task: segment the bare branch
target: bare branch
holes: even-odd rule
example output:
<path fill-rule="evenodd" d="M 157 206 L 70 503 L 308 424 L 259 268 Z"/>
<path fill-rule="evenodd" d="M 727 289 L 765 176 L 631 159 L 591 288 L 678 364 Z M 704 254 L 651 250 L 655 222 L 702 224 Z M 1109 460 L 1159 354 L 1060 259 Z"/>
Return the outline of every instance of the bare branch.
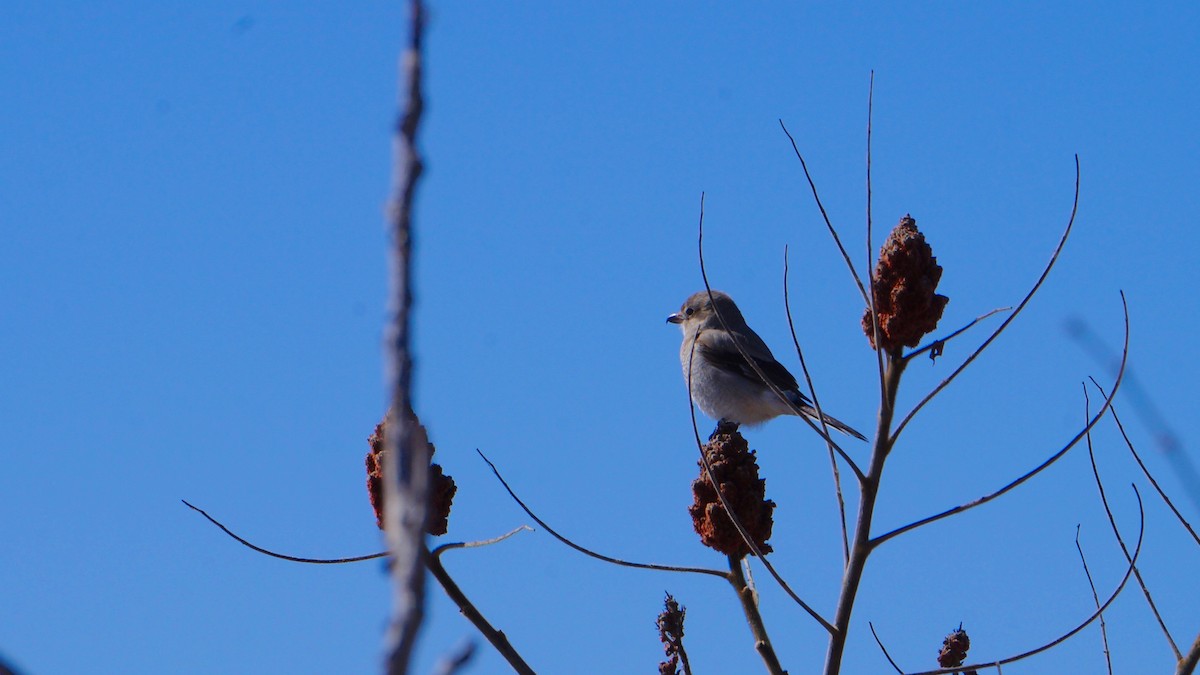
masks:
<path fill-rule="evenodd" d="M 977 317 L 969 323 L 953 332 L 945 337 L 936 340 L 904 356 L 905 360 L 910 360 L 917 356 L 929 351 L 935 351 L 940 353 L 945 343 L 963 333 L 982 321 L 998 313 L 1012 310 L 1011 306 L 1002 308 L 997 308 Z"/>
<path fill-rule="evenodd" d="M 981 505 L 991 501 L 1010 491 L 1043 471 L 1063 456 L 1081 440 L 1103 416 L 1109 410 L 1124 373 L 1128 355 L 1129 335 L 1129 323 L 1128 310 L 1123 292 L 1121 296 L 1124 313 L 1125 331 L 1122 361 L 1113 386 L 1113 395 L 1106 397 L 1104 404 L 1095 416 L 1091 418 L 1087 425 L 1057 452 L 1033 469 L 993 493 L 893 530 L 872 540 L 871 545 L 876 547 L 888 540 L 903 533 Z"/>
<path fill-rule="evenodd" d="M 1112 410 L 1113 419 L 1117 426 L 1128 448 L 1146 477 L 1159 495 L 1182 525 L 1196 542 L 1200 546 L 1200 537 L 1174 504 L 1173 502 L 1150 473 L 1128 436 L 1114 406 Z M 1104 391 L 1094 378 L 1090 378 L 1094 386 L 1104 395 Z"/>
<path fill-rule="evenodd" d="M 888 661 L 897 672 L 903 675 L 903 671 L 892 658 L 874 628 L 873 623 L 869 621 L 868 624 L 874 639 Z"/>
<path fill-rule="evenodd" d="M 1077 529 L 1075 543 L 1080 556 L 1082 566 L 1094 599 L 1095 606 L 1099 609 L 1100 605 L 1099 597 L 1082 548 L 1080 542 L 1080 526 L 1077 524 Z M 1102 613 L 1099 618 L 1099 622 L 1107 668 L 1109 675 L 1113 673 L 1112 667 L 1111 654 L 1107 637 L 1106 624 Z"/>
<path fill-rule="evenodd" d="M 626 567 L 673 572 L 683 572 L 712 575 L 723 579 L 728 579 L 728 574 L 722 571 L 710 569 L 632 562 L 601 554 L 577 544 L 555 530 L 533 512 L 516 494 L 499 472 L 495 465 L 477 448 L 477 453 L 489 466 L 497 478 L 513 500 L 522 508 L 528 516 L 553 537 L 571 548 L 584 554 L 602 561 Z"/>
<path fill-rule="evenodd" d="M 728 556 L 730 571 L 729 579 L 735 590 L 741 603 L 743 610 L 756 641 L 755 646 L 767 669 L 773 675 L 786 675 L 786 671 L 782 667 L 775 652 L 768 636 L 761 616 L 759 612 L 755 594 L 747 584 L 746 579 L 741 568 L 741 557 Z"/>
<path fill-rule="evenodd" d="M 1132 561 L 1121 581 L 1113 592 L 1101 606 L 1089 617 L 1071 630 L 1051 641 L 1038 647 L 1017 655 L 997 660 L 949 668 L 912 673 L 909 675 L 952 675 L 959 672 L 1001 666 L 1027 658 L 1051 649 L 1077 634 L 1102 615 L 1119 595 L 1133 573 L 1144 538 L 1144 511 L 1140 494 L 1137 490 L 1136 485 L 1132 485 L 1139 507 L 1139 533 Z"/>
<path fill-rule="evenodd" d="M 866 261 L 867 283 L 869 287 L 868 297 L 868 310 L 872 324 L 872 344 L 876 346 L 875 352 L 882 404 L 888 404 L 885 394 L 883 350 L 881 346 L 879 317 L 875 302 L 875 283 L 873 242 L 872 153 L 873 93 L 874 77 L 874 69 L 870 74 L 866 144 Z"/>
<path fill-rule="evenodd" d="M 813 195 L 815 201 L 820 211 L 828 230 L 833 238 L 846 263 L 851 274 L 859 290 L 865 305 L 870 303 L 869 295 L 858 273 L 855 269 L 850 257 L 842 243 L 836 230 L 833 226 L 821 201 L 814 182 L 803 157 L 799 150 L 795 140 L 786 127 L 781 118 L 779 124 L 791 143 L 795 154 L 800 163 Z"/>
<path fill-rule="evenodd" d="M 840 480 L 840 471 L 837 464 L 834 448 L 828 443 L 831 437 L 819 399 L 800 346 L 790 308 L 788 282 L 788 274 L 789 270 L 787 245 L 785 246 L 783 287 L 785 310 L 790 331 L 808 389 L 812 392 L 813 405 L 816 410 L 827 444 L 832 470 L 841 529 L 843 549 L 843 561 L 844 565 L 849 561 L 849 542 L 845 503 Z"/>
<path fill-rule="evenodd" d="M 893 433 L 893 439 L 897 438 L 916 414 L 920 410 L 939 393 L 944 389 L 962 372 L 1012 323 L 1034 296 L 1048 276 L 1063 249 L 1074 224 L 1079 202 L 1080 172 L 1078 155 L 1075 155 L 1075 190 L 1070 218 L 1057 246 L 1043 271 L 1031 289 L 1006 319 L 957 369 L 919 402 L 904 418 Z M 1124 368 L 1124 357 L 1122 357 L 1122 368 Z"/>
<path fill-rule="evenodd" d="M 1192 675 L 1200 662 L 1200 635 L 1198 635 L 1187 655 L 1179 663 L 1176 671 L 1176 675 Z"/>
<path fill-rule="evenodd" d="M 243 538 L 232 531 L 205 511 L 185 500 L 181 500 L 186 506 L 199 513 L 210 522 L 219 528 L 226 534 L 243 545 L 259 553 L 272 557 L 293 562 L 309 564 L 341 564 L 358 562 L 386 557 L 388 552 L 382 552 L 359 556 L 333 559 L 323 559 L 299 557 L 272 551 L 256 545 Z"/>
<path fill-rule="evenodd" d="M 454 542 L 443 544 L 433 549 L 431 553 L 436 557 L 449 550 L 484 547 L 499 543 L 523 531 L 533 531 L 533 528 L 526 525 L 522 525 L 502 535 L 490 539 L 467 542 Z"/>
<path fill-rule="evenodd" d="M 1132 558 L 1125 543 L 1122 539 L 1106 496 L 1105 490 L 1099 474 L 1090 432 L 1087 436 L 1087 447 L 1094 478 L 1102 504 L 1112 530 L 1127 561 L 1132 565 Z M 1177 661 L 1182 659 L 1182 655 L 1164 622 L 1142 577 L 1137 567 L 1133 565 L 1133 572 L 1137 581 L 1152 612 L 1168 642 Z M 1090 401 L 1084 384 L 1085 412 L 1090 405 Z"/>
<path fill-rule="evenodd" d="M 493 646 L 510 665 L 516 673 L 523 675 L 533 675 L 535 671 L 529 666 L 511 644 L 505 634 L 493 626 L 467 597 L 442 565 L 441 554 L 448 550 L 458 548 L 487 545 L 501 541 L 528 527 L 523 526 L 499 537 L 482 542 L 475 542 L 464 544 L 450 544 L 439 547 L 427 556 L 427 564 L 431 573 L 443 588 L 448 596 L 458 607 L 460 611 Z"/>

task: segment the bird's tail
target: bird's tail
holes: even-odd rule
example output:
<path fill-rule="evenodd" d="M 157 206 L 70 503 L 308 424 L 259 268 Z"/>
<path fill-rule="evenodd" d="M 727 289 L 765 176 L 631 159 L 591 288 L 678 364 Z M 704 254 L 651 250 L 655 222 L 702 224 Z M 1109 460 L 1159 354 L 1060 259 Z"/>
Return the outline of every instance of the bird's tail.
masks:
<path fill-rule="evenodd" d="M 827 414 L 819 416 L 817 410 L 806 401 L 796 406 L 804 416 L 816 421 L 822 417 L 825 424 L 834 429 L 863 441 L 869 440 L 865 436 L 853 428 L 837 419 Z"/>

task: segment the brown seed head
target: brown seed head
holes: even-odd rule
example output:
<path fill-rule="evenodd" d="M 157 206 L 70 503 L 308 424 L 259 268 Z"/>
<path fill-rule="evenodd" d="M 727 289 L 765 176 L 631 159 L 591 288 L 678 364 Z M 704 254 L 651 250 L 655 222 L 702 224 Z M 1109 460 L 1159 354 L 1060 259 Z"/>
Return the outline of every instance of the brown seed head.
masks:
<path fill-rule="evenodd" d="M 682 640 L 684 632 L 683 624 L 686 611 L 686 607 L 681 607 L 671 595 L 667 592 L 664 604 L 664 611 L 657 617 L 657 626 L 667 659 L 659 664 L 659 675 L 676 675 L 683 653 Z"/>
<path fill-rule="evenodd" d="M 453 479 L 445 473 L 440 465 L 433 463 L 430 468 L 429 485 L 430 492 L 427 531 L 430 535 L 438 536 L 446 533 L 448 529 L 448 517 L 457 488 Z M 381 420 L 369 438 L 370 450 L 366 456 L 367 486 L 371 505 L 377 518 L 377 526 L 384 530 L 384 515 L 383 459 L 386 453 L 384 439 L 385 422 Z M 436 449 L 430 441 L 431 456 Z"/>
<path fill-rule="evenodd" d="M 760 478 L 755 454 L 737 430 L 719 429 L 703 448 L 720 490 L 760 551 L 765 554 L 773 550 L 767 542 L 772 532 L 774 502 L 765 498 L 765 480 Z M 695 530 L 705 545 L 725 554 L 737 557 L 746 556 L 751 551 L 726 512 L 704 469 L 702 461 L 700 465 L 700 476 L 692 484 L 694 503 L 689 508 Z"/>
<path fill-rule="evenodd" d="M 874 302 L 879 321 L 879 334 L 881 346 L 885 351 L 892 352 L 904 346 L 917 347 L 922 336 L 934 330 L 948 301 L 948 297 L 934 293 L 943 272 L 923 235 L 917 229 L 915 220 L 907 214 L 892 231 L 883 245 L 874 274 Z M 870 311 L 864 313 L 862 325 L 872 347 L 876 346 Z"/>
<path fill-rule="evenodd" d="M 958 629 L 952 632 L 944 639 L 944 643 L 937 658 L 939 665 L 943 668 L 948 668 L 961 666 L 966 658 L 970 645 L 970 640 L 967 634 L 960 625 Z"/>

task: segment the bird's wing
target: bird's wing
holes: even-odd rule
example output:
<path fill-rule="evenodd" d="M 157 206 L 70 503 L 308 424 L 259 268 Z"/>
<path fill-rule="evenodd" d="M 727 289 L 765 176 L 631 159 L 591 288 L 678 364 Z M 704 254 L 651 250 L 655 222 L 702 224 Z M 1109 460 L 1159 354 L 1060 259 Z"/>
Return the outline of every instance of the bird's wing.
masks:
<path fill-rule="evenodd" d="M 739 351 L 730 333 L 722 330 L 708 330 L 701 333 L 697 342 L 697 351 L 713 365 L 723 371 L 739 375 L 755 382 L 761 382 L 760 377 Z M 754 362 L 771 383 L 783 392 L 797 391 L 798 387 L 796 380 L 788 370 L 774 358 L 767 347 L 757 335 L 753 333 L 749 336 L 743 336 L 739 341 L 745 354 Z"/>

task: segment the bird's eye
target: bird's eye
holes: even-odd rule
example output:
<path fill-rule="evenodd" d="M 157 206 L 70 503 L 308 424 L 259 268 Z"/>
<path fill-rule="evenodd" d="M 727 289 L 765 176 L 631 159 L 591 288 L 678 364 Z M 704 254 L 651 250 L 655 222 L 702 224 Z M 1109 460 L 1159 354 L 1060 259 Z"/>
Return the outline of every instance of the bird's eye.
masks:
<path fill-rule="evenodd" d="M 689 316 L 689 317 L 694 313 L 695 309 L 690 307 L 685 310 L 685 316 Z"/>

